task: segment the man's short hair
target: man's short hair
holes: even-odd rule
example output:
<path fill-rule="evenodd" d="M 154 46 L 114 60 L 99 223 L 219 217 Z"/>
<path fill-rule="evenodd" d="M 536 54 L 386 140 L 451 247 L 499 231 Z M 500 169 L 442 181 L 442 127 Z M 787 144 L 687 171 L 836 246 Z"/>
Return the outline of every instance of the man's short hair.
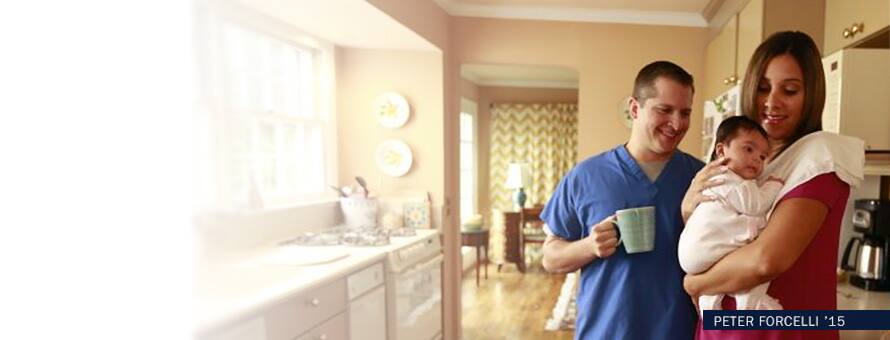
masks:
<path fill-rule="evenodd" d="M 655 85 L 655 81 L 660 77 L 670 79 L 684 86 L 691 88 L 694 94 L 694 81 L 692 76 L 681 67 L 669 61 L 656 61 L 647 65 L 640 70 L 634 82 L 633 96 L 642 106 L 647 99 L 658 95 Z"/>

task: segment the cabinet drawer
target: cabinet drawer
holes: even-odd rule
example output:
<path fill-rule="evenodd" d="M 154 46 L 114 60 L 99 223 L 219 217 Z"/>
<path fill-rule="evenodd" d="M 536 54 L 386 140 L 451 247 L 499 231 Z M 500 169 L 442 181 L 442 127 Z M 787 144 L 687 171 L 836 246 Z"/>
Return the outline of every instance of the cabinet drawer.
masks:
<path fill-rule="evenodd" d="M 267 340 L 289 340 L 319 324 L 323 321 L 345 310 L 346 302 L 345 280 L 340 279 L 330 283 L 288 299 L 284 302 L 273 307 L 266 313 Z"/>
<path fill-rule="evenodd" d="M 347 285 L 348 299 L 351 300 L 356 298 L 376 287 L 384 283 L 384 276 L 383 263 L 379 262 L 351 275 L 347 279 Z"/>
<path fill-rule="evenodd" d="M 342 313 L 327 321 L 296 339 L 297 340 L 348 340 L 346 313 Z"/>

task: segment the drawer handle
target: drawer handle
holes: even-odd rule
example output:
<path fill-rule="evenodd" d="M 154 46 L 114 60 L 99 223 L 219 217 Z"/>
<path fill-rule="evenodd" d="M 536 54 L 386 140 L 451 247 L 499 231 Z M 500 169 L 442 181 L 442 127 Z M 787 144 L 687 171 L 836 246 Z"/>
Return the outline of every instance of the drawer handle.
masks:
<path fill-rule="evenodd" d="M 327 335 L 325 334 L 321 334 L 321 335 L 317 337 L 317 340 L 327 340 Z"/>
<path fill-rule="evenodd" d="M 314 298 L 309 301 L 309 304 L 314 307 L 318 307 L 320 304 L 320 300 L 318 298 Z"/>

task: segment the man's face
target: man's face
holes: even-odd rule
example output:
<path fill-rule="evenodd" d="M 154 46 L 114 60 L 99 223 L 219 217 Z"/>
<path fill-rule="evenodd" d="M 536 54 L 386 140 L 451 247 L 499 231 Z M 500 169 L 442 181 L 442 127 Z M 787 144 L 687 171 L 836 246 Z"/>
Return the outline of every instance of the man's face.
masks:
<path fill-rule="evenodd" d="M 633 135 L 639 135 L 639 142 L 656 155 L 663 156 L 669 155 L 676 149 L 683 138 L 689 127 L 693 94 L 692 88 L 688 87 L 668 78 L 658 77 L 654 83 L 656 95 L 640 102 L 634 99 L 631 100 L 631 114 L 634 118 L 633 129 Z"/>

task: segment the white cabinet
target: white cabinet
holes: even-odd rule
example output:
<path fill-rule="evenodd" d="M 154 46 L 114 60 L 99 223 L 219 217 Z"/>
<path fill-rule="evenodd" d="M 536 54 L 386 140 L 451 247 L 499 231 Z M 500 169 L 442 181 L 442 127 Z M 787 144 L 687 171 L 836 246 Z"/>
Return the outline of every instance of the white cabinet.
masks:
<path fill-rule="evenodd" d="M 762 41 L 770 35 L 779 31 L 793 30 L 805 32 L 821 47 L 824 31 L 825 7 L 824 0 L 808 0 L 807 6 L 801 6 L 799 0 L 750 0 L 727 21 L 709 43 L 706 49 L 704 79 L 697 78 L 697 84 L 703 84 L 701 93 L 707 99 L 715 98 L 741 82 L 753 53 Z"/>
<path fill-rule="evenodd" d="M 348 338 L 346 325 L 347 321 L 346 313 L 341 313 L 333 318 L 324 322 L 320 325 L 314 328 L 305 334 L 297 338 L 296 340 L 347 340 Z"/>
<path fill-rule="evenodd" d="M 290 340 L 327 320 L 333 316 L 344 311 L 346 307 L 346 283 L 342 277 L 334 281 L 288 299 L 273 307 L 265 313 L 267 332 L 267 340 Z"/>
<path fill-rule="evenodd" d="M 334 278 L 315 284 L 310 289 L 302 289 L 295 294 L 274 301 L 269 306 L 209 331 L 196 334 L 195 338 L 199 340 L 381 340 L 387 340 L 386 277 L 383 262 L 379 261 L 352 272 L 339 271 Z"/>
<path fill-rule="evenodd" d="M 824 55 L 828 55 L 844 47 L 852 45 L 866 37 L 870 37 L 890 24 L 890 1 L 886 0 L 826 0 L 825 22 L 824 29 L 825 40 Z"/>

